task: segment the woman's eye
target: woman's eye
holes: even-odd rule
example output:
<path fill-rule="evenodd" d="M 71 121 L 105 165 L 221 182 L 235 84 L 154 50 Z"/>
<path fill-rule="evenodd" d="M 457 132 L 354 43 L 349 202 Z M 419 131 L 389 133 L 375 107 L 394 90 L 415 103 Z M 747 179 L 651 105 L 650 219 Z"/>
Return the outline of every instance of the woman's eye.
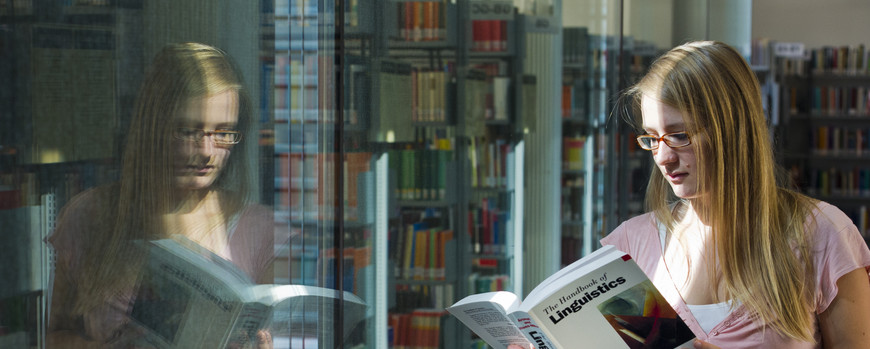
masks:
<path fill-rule="evenodd" d="M 679 141 L 686 140 L 688 137 L 686 133 L 675 133 L 675 134 L 668 135 L 670 139 Z"/>

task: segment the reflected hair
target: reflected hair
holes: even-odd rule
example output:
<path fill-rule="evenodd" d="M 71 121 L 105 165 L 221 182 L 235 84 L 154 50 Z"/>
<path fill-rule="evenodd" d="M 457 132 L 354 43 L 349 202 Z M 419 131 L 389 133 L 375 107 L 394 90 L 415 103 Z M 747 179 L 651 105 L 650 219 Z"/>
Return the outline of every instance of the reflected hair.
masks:
<path fill-rule="evenodd" d="M 729 45 L 714 41 L 702 41 L 683 44 L 665 53 L 652 64 L 647 74 L 621 96 L 618 108 L 639 131 L 642 125 L 641 100 L 643 96 L 651 97 L 682 112 L 686 130 L 691 135 L 698 166 L 698 191 L 702 196 L 703 205 L 695 207 L 712 227 L 714 246 L 708 251 L 720 264 L 710 263 L 711 286 L 723 288 L 727 297 L 743 304 L 761 321 L 789 337 L 812 342 L 814 291 L 814 272 L 805 224 L 814 202 L 809 198 L 787 188 L 773 154 L 773 146 L 763 108 L 759 83 L 754 73 L 741 55 Z M 647 189 L 646 205 L 665 226 L 672 229 L 680 212 L 673 207 L 684 209 L 661 171 L 653 167 Z"/>

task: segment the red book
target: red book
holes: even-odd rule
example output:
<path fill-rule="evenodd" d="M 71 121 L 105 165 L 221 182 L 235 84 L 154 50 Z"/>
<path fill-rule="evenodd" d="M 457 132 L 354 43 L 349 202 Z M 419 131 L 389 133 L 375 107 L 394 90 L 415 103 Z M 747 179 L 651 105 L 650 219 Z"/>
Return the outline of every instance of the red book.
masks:
<path fill-rule="evenodd" d="M 483 37 L 482 37 L 484 29 L 483 28 L 483 21 L 479 20 L 472 20 L 472 44 L 471 51 L 481 51 L 483 43 Z"/>

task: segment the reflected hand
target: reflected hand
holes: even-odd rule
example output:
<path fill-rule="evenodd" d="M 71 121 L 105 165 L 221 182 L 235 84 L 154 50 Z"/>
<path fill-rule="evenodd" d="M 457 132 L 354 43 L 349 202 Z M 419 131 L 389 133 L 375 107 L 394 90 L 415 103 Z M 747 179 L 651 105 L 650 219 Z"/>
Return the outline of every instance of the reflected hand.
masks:
<path fill-rule="evenodd" d="M 524 347 L 516 344 L 512 344 L 508 345 L 507 349 L 524 349 Z M 534 346 L 530 347 L 533 349 L 534 349 Z"/>

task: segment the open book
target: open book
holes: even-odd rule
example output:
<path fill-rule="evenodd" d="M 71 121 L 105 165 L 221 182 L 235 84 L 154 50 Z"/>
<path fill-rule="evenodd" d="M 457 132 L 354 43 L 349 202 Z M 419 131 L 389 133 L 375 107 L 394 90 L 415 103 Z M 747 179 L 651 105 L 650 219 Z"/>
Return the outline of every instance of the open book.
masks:
<path fill-rule="evenodd" d="M 344 324 L 341 335 L 344 339 L 364 317 L 366 308 L 363 300 L 351 293 L 313 286 L 293 285 L 255 285 L 247 275 L 230 262 L 185 238 L 176 236 L 172 238 L 145 242 L 138 245 L 147 248 L 148 260 L 140 278 L 138 291 L 131 315 L 134 324 L 143 329 L 144 341 L 159 348 L 208 348 L 247 347 L 256 341 L 258 331 L 267 330 L 273 336 L 294 336 L 331 335 L 338 331 L 333 320 L 337 307 L 342 307 Z"/>
<path fill-rule="evenodd" d="M 606 246 L 565 267 L 536 286 L 523 301 L 511 292 L 501 291 L 470 295 L 446 309 L 494 349 L 504 349 L 510 344 L 517 344 L 526 348 L 533 346 L 538 349 L 551 348 L 665 348 L 690 347 L 695 335 L 661 295 L 631 257 L 612 246 Z"/>

